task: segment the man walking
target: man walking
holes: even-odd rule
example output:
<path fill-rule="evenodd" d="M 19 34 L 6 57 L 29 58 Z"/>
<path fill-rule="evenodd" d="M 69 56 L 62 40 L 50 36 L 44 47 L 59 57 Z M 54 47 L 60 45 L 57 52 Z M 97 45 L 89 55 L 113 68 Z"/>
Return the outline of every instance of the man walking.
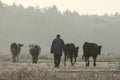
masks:
<path fill-rule="evenodd" d="M 59 34 L 58 33 L 56 37 L 53 41 L 51 47 L 51 53 L 55 54 L 54 55 L 54 61 L 55 67 L 59 68 L 60 63 L 63 49 L 64 47 L 64 41 L 61 39 Z"/>

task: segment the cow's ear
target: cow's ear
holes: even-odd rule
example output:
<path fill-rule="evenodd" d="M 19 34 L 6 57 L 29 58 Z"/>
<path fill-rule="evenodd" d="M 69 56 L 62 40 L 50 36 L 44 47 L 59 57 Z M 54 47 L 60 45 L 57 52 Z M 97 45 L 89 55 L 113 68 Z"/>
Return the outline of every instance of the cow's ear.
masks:
<path fill-rule="evenodd" d="M 25 45 L 22 44 L 19 44 L 21 47 Z"/>

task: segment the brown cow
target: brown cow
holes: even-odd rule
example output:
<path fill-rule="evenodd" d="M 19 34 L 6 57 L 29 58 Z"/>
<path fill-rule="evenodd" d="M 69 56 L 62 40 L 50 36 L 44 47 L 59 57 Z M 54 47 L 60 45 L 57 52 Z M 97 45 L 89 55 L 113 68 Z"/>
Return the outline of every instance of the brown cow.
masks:
<path fill-rule="evenodd" d="M 12 54 L 12 56 L 13 62 L 17 62 L 18 61 L 18 57 L 20 53 L 21 49 L 21 48 L 23 45 L 24 44 L 20 44 L 12 43 L 10 46 L 10 50 Z"/>
<path fill-rule="evenodd" d="M 67 43 L 69 44 L 65 44 L 64 49 L 64 57 L 65 55 L 64 60 L 64 66 L 66 66 L 66 57 L 67 59 L 70 58 L 71 63 L 72 67 L 76 61 L 77 56 L 78 58 L 78 53 L 79 47 L 74 47 L 76 46 L 72 43 Z M 74 57 L 74 61 L 73 63 L 73 59 Z"/>

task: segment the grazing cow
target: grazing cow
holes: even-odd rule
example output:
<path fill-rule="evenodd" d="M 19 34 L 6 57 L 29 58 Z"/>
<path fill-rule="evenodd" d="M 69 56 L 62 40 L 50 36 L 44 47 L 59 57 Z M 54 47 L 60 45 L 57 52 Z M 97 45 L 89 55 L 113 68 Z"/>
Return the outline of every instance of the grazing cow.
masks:
<path fill-rule="evenodd" d="M 72 43 L 67 43 L 69 44 L 65 44 L 64 49 L 64 66 L 66 66 L 66 57 L 67 59 L 70 58 L 71 63 L 72 67 L 76 61 L 76 59 L 78 56 L 78 51 L 79 47 L 74 47 L 76 46 Z M 75 60 L 73 64 L 73 57 Z"/>
<path fill-rule="evenodd" d="M 18 61 L 18 57 L 20 53 L 21 49 L 21 48 L 23 45 L 24 44 L 20 44 L 12 43 L 10 46 L 10 50 L 12 54 L 12 56 L 13 62 L 17 62 Z"/>
<path fill-rule="evenodd" d="M 41 49 L 39 45 L 36 45 L 32 44 L 28 47 L 30 47 L 30 50 L 29 51 L 32 56 L 33 63 L 37 63 L 39 54 L 40 54 Z"/>
<path fill-rule="evenodd" d="M 97 44 L 93 43 L 91 43 L 85 42 L 83 46 L 83 54 L 82 59 L 85 58 L 86 66 L 89 66 L 89 57 L 93 57 L 94 62 L 93 65 L 96 66 L 96 61 L 97 55 L 100 55 L 101 53 L 101 47 L 103 46 L 98 46 Z"/>

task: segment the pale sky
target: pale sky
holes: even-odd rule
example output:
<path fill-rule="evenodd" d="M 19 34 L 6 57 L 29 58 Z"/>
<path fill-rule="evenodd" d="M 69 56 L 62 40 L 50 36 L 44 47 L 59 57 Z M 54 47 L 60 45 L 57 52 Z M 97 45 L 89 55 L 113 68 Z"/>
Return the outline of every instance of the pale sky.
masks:
<path fill-rule="evenodd" d="M 23 5 L 25 7 L 32 6 L 36 7 L 34 6 L 39 6 L 40 8 L 47 7 L 54 5 L 56 5 L 58 9 L 59 10 L 63 12 L 64 11 L 68 9 L 72 11 L 74 11 L 74 10 L 80 13 L 81 14 L 95 14 L 102 15 L 106 13 L 111 14 L 115 14 L 116 12 L 120 13 L 120 0 L 0 0 L 4 3 L 8 3 L 6 4 L 10 5 L 14 3 Z"/>

